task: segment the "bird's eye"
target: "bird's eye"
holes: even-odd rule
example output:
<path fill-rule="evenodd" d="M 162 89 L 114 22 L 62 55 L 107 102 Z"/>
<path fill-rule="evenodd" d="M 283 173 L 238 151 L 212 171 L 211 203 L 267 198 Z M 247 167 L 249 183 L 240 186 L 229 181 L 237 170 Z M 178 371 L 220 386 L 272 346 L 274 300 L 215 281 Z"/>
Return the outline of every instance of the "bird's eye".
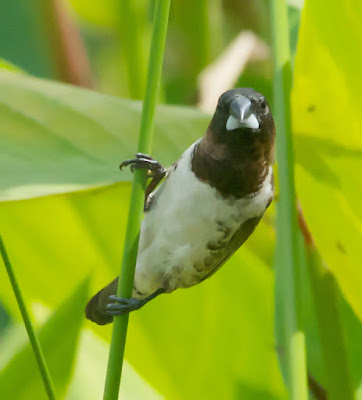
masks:
<path fill-rule="evenodd" d="M 266 108 L 266 103 L 264 100 L 261 104 L 261 108 L 265 110 Z"/>

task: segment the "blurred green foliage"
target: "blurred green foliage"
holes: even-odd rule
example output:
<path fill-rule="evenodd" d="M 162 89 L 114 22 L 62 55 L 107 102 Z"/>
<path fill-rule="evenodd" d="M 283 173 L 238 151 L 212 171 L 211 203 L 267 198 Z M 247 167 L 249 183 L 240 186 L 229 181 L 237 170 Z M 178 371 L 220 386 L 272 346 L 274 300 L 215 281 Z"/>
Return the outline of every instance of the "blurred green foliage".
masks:
<path fill-rule="evenodd" d="M 72 161 L 75 147 L 83 149 L 76 158 L 87 166 L 95 163 L 87 158 L 102 146 L 102 153 L 109 156 L 109 165 L 105 170 L 116 170 L 118 160 L 127 157 L 133 150 L 128 147 L 135 141 L 140 110 L 138 104 L 109 98 L 78 89 L 3 72 L 3 102 L 7 102 L 12 111 L 8 116 L 14 123 L 21 114 L 29 124 L 17 130 L 17 150 L 21 151 L 20 143 L 34 131 L 32 127 L 34 119 L 41 127 L 59 126 L 59 130 L 49 129 L 45 136 L 56 141 L 50 149 L 44 144 L 41 158 L 46 161 L 45 154 L 52 154 L 48 165 L 37 166 L 35 162 L 17 167 L 16 171 L 33 171 L 17 186 L 23 188 L 23 201 L 4 201 L 0 210 L 3 233 L 7 239 L 10 256 L 21 280 L 24 296 L 56 309 L 64 298 L 70 295 L 73 286 L 90 270 L 94 271 L 92 290 L 96 290 L 117 273 L 124 233 L 130 184 L 126 182 L 105 185 L 112 180 L 112 174 L 101 179 L 93 171 L 76 176 Z M 207 284 L 160 299 L 132 317 L 128 340 L 127 357 L 157 390 L 172 398 L 199 397 L 208 393 L 229 393 L 233 395 L 242 391 L 261 390 L 273 398 L 279 398 L 284 393 L 273 343 L 273 279 L 271 270 L 263 261 L 271 255 L 259 250 L 258 241 L 270 242 L 273 238 L 272 229 L 265 218 L 264 229 L 249 244 L 242 254 L 234 257 L 218 276 Z M 155 148 L 160 160 L 175 160 L 188 144 L 195 140 L 199 132 L 205 129 L 205 117 L 196 110 L 163 106 L 159 110 L 155 135 Z M 60 156 L 70 159 L 57 168 L 58 182 L 54 181 L 55 189 L 59 191 L 59 183 L 67 191 L 95 186 L 100 188 L 61 195 L 35 198 L 39 193 L 39 181 L 47 181 L 42 174 L 52 169 L 51 165 Z M 66 132 L 75 132 L 79 120 L 79 108 L 94 122 L 95 129 L 80 130 L 88 136 L 73 146 Z M 12 313 L 16 314 L 16 304 L 12 301 L 10 285 L 4 277 L 0 280 L 2 299 Z M 116 132 L 116 123 L 120 115 L 127 115 L 129 129 Z M 86 323 L 109 340 L 109 328 Z M 66 109 L 67 119 L 61 118 L 69 127 L 59 125 L 60 109 Z M 218 379 L 221 365 L 224 370 L 232 369 L 232 375 L 224 372 L 222 383 Z M 224 330 L 216 329 L 217 324 L 228 326 L 230 332 L 225 336 Z M 29 145 L 23 147 L 22 160 L 32 156 L 24 151 Z M 54 186 L 48 182 L 45 187 L 54 194 Z M 12 99 L 23 99 L 23 105 L 12 103 Z M 232 304 L 238 304 L 238 315 L 237 319 Z M 96 164 L 99 171 L 103 170 L 99 158 Z M 122 145 L 126 138 L 131 139 L 130 145 Z M 195 385 L 192 381 L 197 378 L 203 384 Z M 190 364 L 190 353 L 194 358 Z M 236 359 L 229 359 L 232 353 Z"/>
<path fill-rule="evenodd" d="M 88 294 L 89 279 L 82 282 L 76 290 L 57 310 L 42 326 L 39 332 L 39 336 L 42 346 L 56 390 L 59 396 L 64 396 L 73 371 L 72 367 L 76 353 L 80 331 L 82 323 L 83 307 L 86 301 Z M 16 335 L 14 341 L 14 332 L 10 331 L 6 337 L 2 339 L 1 343 L 4 348 L 11 347 L 15 354 L 5 365 L 0 374 L 0 398 L 33 399 L 40 399 L 44 397 L 44 389 L 36 363 L 29 343 L 22 345 L 22 336 Z M 20 328 L 13 326 L 12 331 Z M 19 377 L 21 377 L 21 384 L 19 384 Z"/>
<path fill-rule="evenodd" d="M 48 38 L 43 27 L 43 20 L 44 16 L 41 11 L 41 4 L 42 0 L 35 0 L 30 2 L 19 0 L 13 0 L 9 1 L 5 0 L 0 2 L 0 57 L 17 65 L 32 74 L 36 76 L 48 78 L 54 77 L 54 73 L 53 62 L 51 58 Z"/>
<path fill-rule="evenodd" d="M 91 293 L 97 290 L 119 273 L 130 187 L 130 174 L 117 172 L 118 163 L 135 152 L 141 105 L 137 102 L 113 98 L 107 95 L 130 96 L 123 32 L 120 28 L 119 5 L 116 0 L 63 0 L 64 5 L 81 30 L 94 76 L 95 88 L 106 95 L 4 71 L 0 72 L 0 161 L 2 168 L 0 183 L 0 209 L 1 229 L 25 297 L 40 327 L 40 337 L 62 399 L 99 399 L 103 386 L 110 327 L 80 326 L 83 319 L 82 308 L 86 298 L 84 287 L 74 290 L 92 272 Z M 274 211 L 272 207 L 251 239 L 213 278 L 195 288 L 159 298 L 131 316 L 126 357 L 137 372 L 127 365 L 122 389 L 126 399 L 187 398 L 286 399 L 287 395 L 278 366 L 278 352 L 283 363 L 282 336 L 273 334 L 281 317 L 280 304 L 276 303 L 276 322 L 274 326 L 274 274 L 271 268 L 274 245 Z M 362 310 L 360 257 L 361 227 L 359 172 L 362 152 L 360 115 L 358 108 L 361 62 L 355 51 L 362 43 L 360 23 L 362 5 L 356 0 L 343 4 L 334 0 L 328 3 L 328 19 L 323 1 L 309 0 L 303 13 L 296 60 L 292 109 L 295 137 L 297 189 L 306 218 L 321 254 L 330 267 L 340 286 L 342 320 L 354 389 L 360 387 L 362 372 L 361 324 Z M 208 15 L 192 1 L 173 0 L 164 71 L 163 99 L 168 103 L 195 104 L 198 96 L 197 76 L 207 63 L 215 59 L 240 30 L 249 29 L 270 43 L 267 1 L 210 0 Z M 39 77 L 56 78 L 39 7 L 41 1 L 23 2 L 17 0 L 0 2 L 0 57 Z M 12 320 L 5 330 L 0 331 L 0 383 L 6 381 L 1 398 L 21 399 L 18 375 L 10 371 L 23 371 L 32 384 L 22 384 L 32 398 L 45 399 L 41 381 L 22 331 L 16 321 L 19 315 L 4 269 L 0 267 L 0 298 Z M 189 144 L 203 133 L 209 117 L 191 108 L 160 106 L 157 115 L 153 155 L 165 165 L 172 163 Z M 301 275 L 309 370 L 318 381 L 326 384 L 315 313 L 307 270 L 303 267 Z M 250 63 L 237 84 L 255 87 L 271 97 L 271 63 L 267 60 Z M 146 61 L 153 1 L 133 1 L 137 18 L 134 24 L 140 35 L 142 57 Z M 299 15 L 298 7 L 290 6 L 292 47 L 297 44 Z M 44 308 L 56 314 L 44 322 Z M 199 20 L 204 17 L 202 34 Z M 14 68 L 1 62 L 0 67 Z"/>

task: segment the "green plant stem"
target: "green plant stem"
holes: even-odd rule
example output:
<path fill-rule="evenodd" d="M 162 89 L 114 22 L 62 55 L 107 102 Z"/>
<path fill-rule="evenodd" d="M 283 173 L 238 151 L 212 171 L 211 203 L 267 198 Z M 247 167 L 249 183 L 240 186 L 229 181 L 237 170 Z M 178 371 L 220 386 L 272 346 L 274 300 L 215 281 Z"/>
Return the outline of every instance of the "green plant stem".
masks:
<path fill-rule="evenodd" d="M 277 156 L 280 194 L 277 213 L 278 222 L 277 227 L 277 251 L 282 252 L 278 259 L 283 261 L 277 268 L 277 273 L 284 275 L 283 291 L 285 310 L 284 330 L 286 334 L 286 341 L 288 374 L 287 381 L 290 399 L 308 399 L 305 346 L 305 339 L 300 320 L 299 313 L 301 308 L 298 302 L 301 297 L 298 293 L 297 279 L 299 266 L 298 247 L 298 232 L 296 212 L 296 203 L 294 177 L 294 160 L 290 116 L 291 68 L 287 8 L 285 0 L 271 0 L 271 14 L 274 66 L 274 111 L 276 119 L 277 135 Z"/>
<path fill-rule="evenodd" d="M 199 70 L 207 66 L 210 61 L 210 33 L 209 10 L 209 0 L 199 0 L 194 2 L 193 3 L 193 11 L 197 17 L 197 30 L 198 34 L 194 37 L 196 48 L 195 55 L 198 55 L 198 66 Z"/>
<path fill-rule="evenodd" d="M 157 0 L 151 41 L 146 93 L 142 113 L 139 140 L 138 151 L 144 153 L 151 153 L 155 112 L 160 84 L 170 5 L 170 0 Z M 146 185 L 146 172 L 141 170 L 135 170 L 132 189 L 122 264 L 117 294 L 120 297 L 131 298 L 135 269 L 140 229 L 143 213 L 144 198 Z M 114 317 L 111 346 L 109 355 L 104 396 L 104 400 L 117 400 L 121 377 L 128 322 L 128 315 Z"/>
<path fill-rule="evenodd" d="M 207 65 L 218 55 L 225 49 L 226 27 L 225 13 L 223 9 L 223 0 L 209 0 L 208 5 L 209 8 L 208 13 L 208 22 L 207 27 L 208 31 L 207 35 L 208 45 L 208 51 L 206 59 Z"/>
<path fill-rule="evenodd" d="M 56 399 L 54 386 L 46 363 L 44 355 L 41 348 L 39 340 L 36 334 L 24 301 L 19 284 L 18 283 L 4 244 L 1 235 L 0 237 L 0 252 L 6 269 L 15 295 L 29 338 L 38 366 L 49 400 L 54 400 Z"/>

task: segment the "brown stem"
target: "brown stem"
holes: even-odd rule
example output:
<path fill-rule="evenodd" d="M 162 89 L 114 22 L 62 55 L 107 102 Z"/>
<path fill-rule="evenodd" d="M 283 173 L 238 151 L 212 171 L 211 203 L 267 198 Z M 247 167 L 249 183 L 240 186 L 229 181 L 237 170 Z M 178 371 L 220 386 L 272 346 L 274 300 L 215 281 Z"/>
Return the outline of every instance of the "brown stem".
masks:
<path fill-rule="evenodd" d="M 299 201 L 298 200 L 297 207 L 297 215 L 299 227 L 304 237 L 305 242 L 308 247 L 314 247 L 315 245 L 312 235 L 308 227 L 302 211 L 301 205 Z"/>
<path fill-rule="evenodd" d="M 92 87 L 91 73 L 85 48 L 81 37 L 78 28 L 67 13 L 63 3 L 58 0 L 42 0 L 44 24 L 50 43 L 57 74 L 60 80 L 74 85 L 86 87 Z"/>
<path fill-rule="evenodd" d="M 308 383 L 309 389 L 312 393 L 314 396 L 316 400 L 326 400 L 328 399 L 326 391 L 320 384 L 319 382 L 315 380 L 313 376 L 309 373 L 308 374 Z"/>
<path fill-rule="evenodd" d="M 297 215 L 299 227 L 303 235 L 306 246 L 311 248 L 316 246 L 312 236 L 303 214 L 301 205 L 298 200 L 297 207 Z M 317 400 L 327 400 L 328 398 L 327 393 L 323 386 L 317 381 L 314 378 L 309 372 L 308 375 L 308 385 L 309 389 Z"/>

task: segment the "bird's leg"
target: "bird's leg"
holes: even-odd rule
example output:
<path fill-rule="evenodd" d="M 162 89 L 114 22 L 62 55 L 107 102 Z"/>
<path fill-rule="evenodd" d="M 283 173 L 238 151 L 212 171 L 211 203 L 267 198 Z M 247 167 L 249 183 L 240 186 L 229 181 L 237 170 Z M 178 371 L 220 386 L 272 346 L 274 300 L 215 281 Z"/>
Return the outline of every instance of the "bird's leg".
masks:
<path fill-rule="evenodd" d="M 110 302 L 106 307 L 107 311 L 106 310 L 107 314 L 112 315 L 123 315 L 140 308 L 160 294 L 165 292 L 165 289 L 161 288 L 156 291 L 147 297 L 143 299 L 131 298 L 121 298 L 114 295 L 109 296 L 108 298 Z"/>
<path fill-rule="evenodd" d="M 135 153 L 135 159 L 126 160 L 121 163 L 119 167 L 122 171 L 123 167 L 130 166 L 131 172 L 135 169 L 146 169 L 148 172 L 148 177 L 152 178 L 159 177 L 161 174 L 163 178 L 166 171 L 164 167 L 157 161 L 153 159 L 148 155 L 141 153 Z"/>
<path fill-rule="evenodd" d="M 132 173 L 134 169 L 146 169 L 148 172 L 148 178 L 152 178 L 152 180 L 149 184 L 146 189 L 145 196 L 145 212 L 150 208 L 151 202 L 147 202 L 149 196 L 151 192 L 155 189 L 159 182 L 163 179 L 166 174 L 166 169 L 157 161 L 152 159 L 149 155 L 142 153 L 135 153 L 136 158 L 134 159 L 126 160 L 121 163 L 119 167 L 121 171 L 123 167 L 130 166 Z"/>

